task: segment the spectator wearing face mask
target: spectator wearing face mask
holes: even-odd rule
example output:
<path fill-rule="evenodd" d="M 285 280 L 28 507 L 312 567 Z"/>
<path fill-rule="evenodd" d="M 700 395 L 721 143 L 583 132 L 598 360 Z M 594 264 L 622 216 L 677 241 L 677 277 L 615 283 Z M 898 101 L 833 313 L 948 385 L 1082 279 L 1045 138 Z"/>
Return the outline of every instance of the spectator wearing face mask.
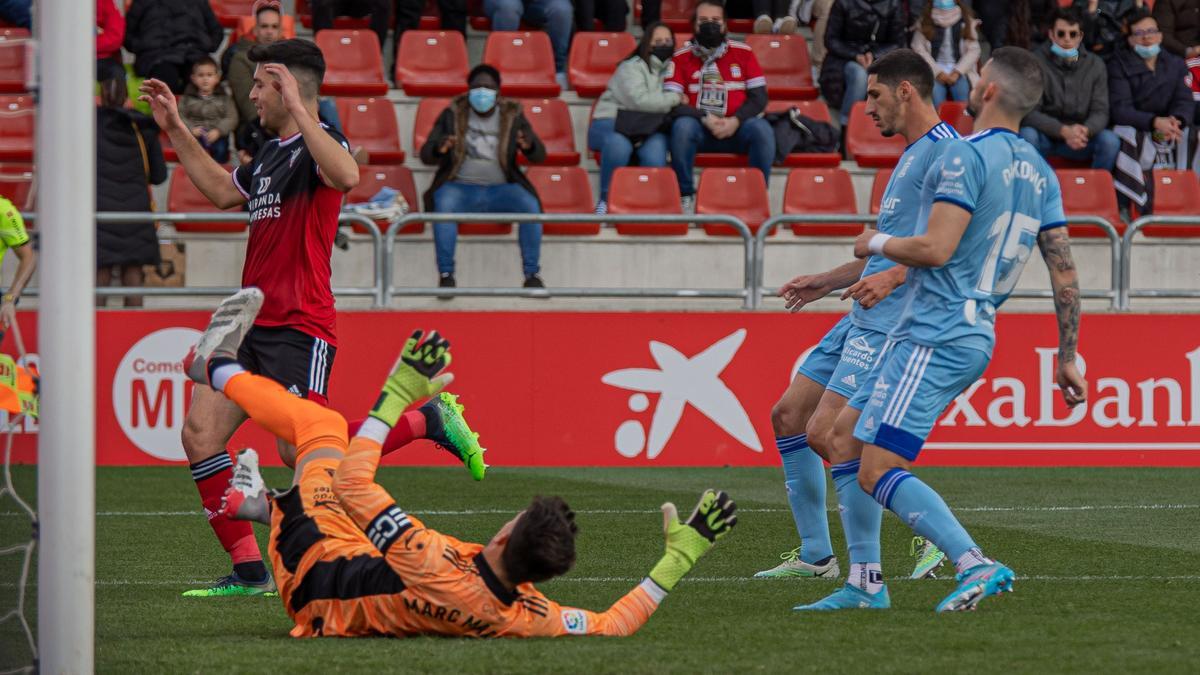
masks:
<path fill-rule="evenodd" d="M 750 165 L 760 170 L 767 182 L 775 152 L 775 136 L 770 124 L 759 116 L 765 109 L 768 100 L 765 77 L 753 51 L 744 43 L 727 40 L 724 7 L 720 0 L 700 0 L 695 9 L 694 21 L 695 37 L 686 48 L 676 52 L 663 87 L 666 92 L 686 96 L 687 104 L 678 107 L 671 128 L 671 162 L 679 183 L 683 212 L 691 212 L 694 207 L 694 163 L 697 152 L 722 152 L 748 155 Z"/>
<path fill-rule="evenodd" d="M 1120 145 L 1119 139 L 1108 129 L 1109 105 L 1107 70 L 1101 57 L 1081 48 L 1083 34 L 1080 16 L 1073 10 L 1058 9 L 1054 14 L 1048 41 L 1034 51 L 1043 69 L 1043 95 L 1038 107 L 1024 118 L 1019 133 L 1045 157 L 1057 156 L 1076 161 L 1091 161 L 1092 168 L 1112 171 Z"/>
<path fill-rule="evenodd" d="M 977 66 L 980 54 L 980 47 L 977 37 L 978 27 L 971 10 L 956 0 L 932 0 L 923 10 L 918 28 L 912 38 L 912 49 L 923 57 L 929 64 L 935 75 L 932 97 L 935 108 L 945 100 L 966 101 L 977 74 Z"/>
<path fill-rule="evenodd" d="M 603 215 L 607 212 L 608 190 L 612 174 L 616 168 L 628 165 L 636 151 L 639 167 L 661 167 L 667 165 L 668 136 L 660 130 L 665 124 L 667 113 L 685 99 L 680 93 L 663 90 L 664 79 L 675 49 L 675 41 L 672 30 L 660 22 L 647 27 L 636 50 L 618 66 L 605 91 L 598 100 L 588 134 L 588 149 L 600 153 L 600 191 L 595 213 Z M 642 128 L 632 129 L 617 124 L 618 118 L 630 121 L 630 126 Z M 652 130 L 647 127 L 657 122 L 660 127 Z"/>
<path fill-rule="evenodd" d="M 1146 178 L 1155 167 L 1190 168 L 1195 164 L 1195 129 L 1191 127 L 1195 106 L 1190 89 L 1185 80 L 1187 70 L 1183 59 L 1162 49 L 1163 36 L 1154 17 L 1144 9 L 1131 14 L 1126 20 L 1127 46 L 1107 62 L 1111 121 L 1121 142 L 1115 173 L 1117 190 L 1123 197 L 1141 206 L 1148 204 L 1152 182 Z"/>
<path fill-rule="evenodd" d="M 525 117 L 519 101 L 499 96 L 501 74 L 493 67 L 482 63 L 468 74 L 469 92 L 453 98 L 437 119 L 420 153 L 423 163 L 438 167 L 431 186 L 424 196 L 425 210 L 440 213 L 541 213 L 541 205 L 536 191 L 516 162 L 518 149 L 533 164 L 545 158 L 545 148 Z M 440 287 L 455 288 L 455 252 L 458 223 L 435 223 L 433 227 Z M 518 234 L 526 288 L 541 288 L 545 285 L 538 274 L 542 225 L 535 222 L 519 223 Z"/>

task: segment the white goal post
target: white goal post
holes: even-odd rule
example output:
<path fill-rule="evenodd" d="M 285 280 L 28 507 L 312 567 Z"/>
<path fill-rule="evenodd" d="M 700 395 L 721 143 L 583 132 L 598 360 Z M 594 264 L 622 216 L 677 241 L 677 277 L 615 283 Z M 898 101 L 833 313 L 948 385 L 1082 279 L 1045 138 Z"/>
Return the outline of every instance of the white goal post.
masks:
<path fill-rule="evenodd" d="M 91 673 L 94 669 L 95 494 L 95 310 L 94 306 L 95 254 L 95 3 L 78 0 L 39 0 L 35 19 L 38 93 L 36 150 L 38 179 L 36 230 L 40 237 L 38 341 L 41 369 L 41 417 L 37 456 L 39 529 L 38 566 L 38 671 L 45 673 Z"/>

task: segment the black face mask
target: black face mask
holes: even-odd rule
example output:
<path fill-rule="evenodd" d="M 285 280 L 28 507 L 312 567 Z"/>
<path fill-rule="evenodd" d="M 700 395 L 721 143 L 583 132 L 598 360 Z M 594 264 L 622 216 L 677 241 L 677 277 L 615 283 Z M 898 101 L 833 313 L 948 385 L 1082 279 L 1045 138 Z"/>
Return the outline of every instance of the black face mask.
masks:
<path fill-rule="evenodd" d="M 714 22 L 703 22 L 699 26 L 695 36 L 696 42 L 701 46 L 708 49 L 712 49 L 718 47 L 725 39 L 725 34 L 718 23 Z"/>
<path fill-rule="evenodd" d="M 652 47 L 651 52 L 652 55 L 658 58 L 665 63 L 671 59 L 674 52 L 674 47 L 669 45 L 658 46 Z"/>

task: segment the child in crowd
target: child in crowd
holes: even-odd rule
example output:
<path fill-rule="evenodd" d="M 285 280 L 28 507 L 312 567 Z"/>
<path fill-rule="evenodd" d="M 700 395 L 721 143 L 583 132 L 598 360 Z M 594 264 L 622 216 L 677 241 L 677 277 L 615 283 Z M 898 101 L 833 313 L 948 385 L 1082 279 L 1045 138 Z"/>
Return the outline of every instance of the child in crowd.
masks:
<path fill-rule="evenodd" d="M 190 83 L 179 101 L 179 114 L 198 141 L 216 161 L 224 163 L 229 161 L 229 136 L 238 123 L 237 109 L 230 95 L 221 86 L 219 65 L 210 57 L 205 56 L 194 63 L 191 70 Z"/>

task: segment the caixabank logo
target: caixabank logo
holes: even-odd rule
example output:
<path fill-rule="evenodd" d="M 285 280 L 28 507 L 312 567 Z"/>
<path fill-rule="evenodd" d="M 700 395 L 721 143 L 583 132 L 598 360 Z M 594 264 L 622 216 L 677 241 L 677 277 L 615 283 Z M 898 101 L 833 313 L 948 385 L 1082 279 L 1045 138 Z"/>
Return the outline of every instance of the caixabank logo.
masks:
<path fill-rule="evenodd" d="M 130 348 L 118 365 L 112 381 L 113 410 L 119 424 L 129 441 L 142 451 L 156 458 L 171 461 L 184 461 L 185 457 L 181 441 L 181 434 L 193 387 L 181 364 L 188 351 L 199 339 L 200 332 L 190 328 L 171 327 L 149 333 Z"/>

